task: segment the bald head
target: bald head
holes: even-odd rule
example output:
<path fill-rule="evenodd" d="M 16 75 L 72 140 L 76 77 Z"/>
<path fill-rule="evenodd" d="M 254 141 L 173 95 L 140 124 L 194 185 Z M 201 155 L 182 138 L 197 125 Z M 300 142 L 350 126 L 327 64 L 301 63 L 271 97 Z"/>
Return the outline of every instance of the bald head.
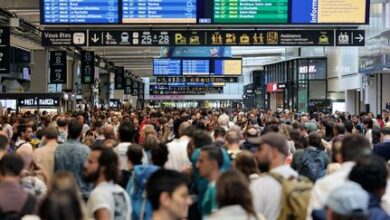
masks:
<path fill-rule="evenodd" d="M 180 137 L 184 135 L 186 129 L 192 125 L 188 122 L 186 121 L 184 122 L 182 122 L 179 127 L 179 135 Z"/>
<path fill-rule="evenodd" d="M 115 137 L 114 127 L 111 125 L 106 125 L 102 127 L 103 131 L 103 134 L 106 140 L 107 139 L 114 139 Z"/>

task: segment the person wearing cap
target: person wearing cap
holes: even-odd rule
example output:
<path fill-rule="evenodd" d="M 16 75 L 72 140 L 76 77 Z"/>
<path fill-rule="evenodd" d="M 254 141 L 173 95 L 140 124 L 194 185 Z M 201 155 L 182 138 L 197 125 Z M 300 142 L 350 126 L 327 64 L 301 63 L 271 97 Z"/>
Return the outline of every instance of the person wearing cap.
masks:
<path fill-rule="evenodd" d="M 385 212 L 381 206 L 382 197 L 385 195 L 387 183 L 388 175 L 388 170 L 385 161 L 381 158 L 375 155 L 371 155 L 362 157 L 358 160 L 349 175 L 349 179 L 361 185 L 362 188 L 368 193 L 369 197 L 369 220 L 390 220 L 390 216 Z"/>
<path fill-rule="evenodd" d="M 334 189 L 344 184 L 348 180 L 348 176 L 350 172 L 354 166 L 356 161 L 362 156 L 371 152 L 371 145 L 365 137 L 361 135 L 356 134 L 347 136 L 342 140 L 341 149 L 341 154 L 340 158 L 343 163 L 339 169 L 333 173 L 317 180 L 313 188 L 309 205 L 308 210 L 308 214 L 307 219 L 310 220 L 315 213 L 319 210 L 325 209 L 324 208 L 330 192 Z"/>
<path fill-rule="evenodd" d="M 256 149 L 257 148 L 256 141 L 260 136 L 259 131 L 253 126 L 248 126 L 248 127 L 245 133 L 244 132 L 245 141 L 246 142 L 242 143 L 242 149 L 245 149 L 254 152 Z"/>
<path fill-rule="evenodd" d="M 390 127 L 386 127 L 381 130 L 381 136 L 382 134 L 381 140 L 382 138 L 382 143 L 376 144 L 373 149 L 373 152 L 387 161 L 389 161 L 390 159 Z"/>
<path fill-rule="evenodd" d="M 349 181 L 336 188 L 330 192 L 328 200 L 326 202 L 327 211 L 326 216 L 326 220 L 364 220 L 368 219 L 369 196 L 360 185 L 351 181 Z"/>
<path fill-rule="evenodd" d="M 258 149 L 256 153 L 256 158 L 260 171 L 273 173 L 283 177 L 283 178 L 288 179 L 292 177 L 298 177 L 298 173 L 289 166 L 284 164 L 289 152 L 287 142 L 283 136 L 279 134 L 271 132 L 259 138 L 257 143 Z M 268 219 L 273 220 L 279 217 L 281 208 L 282 186 L 278 181 L 269 175 L 264 175 L 251 182 L 250 188 L 253 196 L 253 200 L 255 211 L 264 215 Z"/>

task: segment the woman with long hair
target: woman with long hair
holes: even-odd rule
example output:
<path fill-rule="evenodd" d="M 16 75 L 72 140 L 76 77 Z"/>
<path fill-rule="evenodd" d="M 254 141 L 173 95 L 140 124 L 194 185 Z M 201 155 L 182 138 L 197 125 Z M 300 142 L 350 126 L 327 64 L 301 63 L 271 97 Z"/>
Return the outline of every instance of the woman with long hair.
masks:
<path fill-rule="evenodd" d="M 216 184 L 217 192 L 217 202 L 219 206 L 219 210 L 212 214 L 206 219 L 211 220 L 224 219 L 235 220 L 263 220 L 264 217 L 256 213 L 255 208 L 254 210 L 252 195 L 249 189 L 249 182 L 247 178 L 241 172 L 234 170 L 229 170 L 222 174 L 218 180 Z"/>

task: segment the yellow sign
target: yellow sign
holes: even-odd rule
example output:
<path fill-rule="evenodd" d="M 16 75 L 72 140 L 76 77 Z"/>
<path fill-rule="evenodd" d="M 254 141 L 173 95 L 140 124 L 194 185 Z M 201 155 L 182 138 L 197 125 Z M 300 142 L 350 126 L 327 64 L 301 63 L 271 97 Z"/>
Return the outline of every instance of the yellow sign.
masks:
<path fill-rule="evenodd" d="M 226 33 L 226 44 L 235 44 L 236 42 L 236 34 L 234 33 Z"/>
<path fill-rule="evenodd" d="M 222 34 L 218 33 L 213 33 L 211 38 L 212 40 L 212 42 L 211 43 L 215 45 L 215 44 L 220 45 L 224 44 L 223 43 L 223 41 Z"/>
<path fill-rule="evenodd" d="M 175 36 L 175 44 L 178 45 L 186 45 L 187 43 L 187 38 L 185 37 L 180 33 L 176 33 Z"/>
<path fill-rule="evenodd" d="M 253 36 L 253 43 L 256 44 L 264 44 L 264 38 L 263 33 L 255 33 Z"/>
<path fill-rule="evenodd" d="M 278 41 L 279 37 L 277 32 L 268 32 L 267 35 L 267 43 L 270 44 L 278 44 Z"/>
<path fill-rule="evenodd" d="M 324 33 L 322 33 L 319 39 L 319 44 L 329 44 L 329 37 L 328 37 L 326 32 Z"/>
<path fill-rule="evenodd" d="M 240 44 L 250 44 L 250 39 L 248 35 L 246 34 L 242 34 L 240 37 Z"/>
<path fill-rule="evenodd" d="M 318 3 L 318 23 L 365 23 L 366 17 L 366 5 L 367 1 L 365 0 L 319 0 Z"/>
<path fill-rule="evenodd" d="M 224 63 L 224 75 L 236 75 L 241 73 L 242 71 L 242 61 L 240 60 L 225 60 Z"/>

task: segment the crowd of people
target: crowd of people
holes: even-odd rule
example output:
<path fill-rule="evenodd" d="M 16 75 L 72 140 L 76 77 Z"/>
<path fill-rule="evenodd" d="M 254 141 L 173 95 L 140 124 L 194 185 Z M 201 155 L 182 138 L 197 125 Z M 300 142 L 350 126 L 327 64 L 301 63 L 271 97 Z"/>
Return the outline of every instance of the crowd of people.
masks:
<path fill-rule="evenodd" d="M 97 111 L 51 115 L 46 112 L 6 113 L 1 117 L 0 149 L 0 219 L 83 220 L 89 219 L 106 220 L 178 220 L 182 219 L 281 220 L 321 219 L 338 220 L 380 220 L 390 219 L 390 186 L 387 181 L 390 156 L 390 117 L 366 112 L 356 115 L 344 113 L 328 114 L 321 113 L 299 114 L 288 111 L 279 112 L 254 109 L 153 109 L 147 108 L 143 110 L 117 111 Z"/>

